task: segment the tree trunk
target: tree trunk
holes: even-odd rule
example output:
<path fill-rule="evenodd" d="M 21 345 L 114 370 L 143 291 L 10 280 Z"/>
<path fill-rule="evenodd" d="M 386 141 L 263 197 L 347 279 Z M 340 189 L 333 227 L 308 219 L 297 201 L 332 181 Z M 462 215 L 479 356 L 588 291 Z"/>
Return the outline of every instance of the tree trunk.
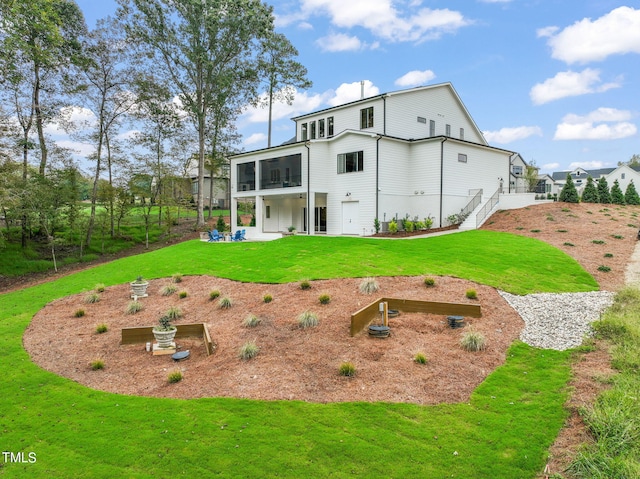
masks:
<path fill-rule="evenodd" d="M 36 127 L 38 135 L 41 154 L 39 170 L 40 175 L 44 177 L 47 161 L 48 152 L 45 141 L 42 112 L 40 102 L 40 74 L 38 61 L 34 65 L 35 82 L 33 96 L 34 107 L 35 113 Z"/>
<path fill-rule="evenodd" d="M 268 111 L 268 143 L 267 147 L 270 148 L 271 146 L 272 124 L 272 114 L 273 92 L 273 82 L 270 82 L 269 96 Z"/>
<path fill-rule="evenodd" d="M 113 196 L 114 194 L 112 176 L 112 166 L 111 155 L 110 142 L 108 132 L 105 135 L 105 140 L 107 151 L 108 179 L 109 177 L 109 202 L 110 224 L 110 237 L 113 238 L 115 237 L 114 206 L 114 200 Z M 103 239 L 103 245 L 104 243 L 104 237 Z"/>

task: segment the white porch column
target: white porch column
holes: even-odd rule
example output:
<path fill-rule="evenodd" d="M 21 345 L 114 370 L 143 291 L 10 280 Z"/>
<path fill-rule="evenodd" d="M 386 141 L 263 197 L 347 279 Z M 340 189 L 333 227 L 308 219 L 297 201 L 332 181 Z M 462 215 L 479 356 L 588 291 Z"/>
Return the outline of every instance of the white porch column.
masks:
<path fill-rule="evenodd" d="M 307 206 L 307 216 L 308 226 L 307 224 L 308 235 L 315 235 L 315 192 L 309 192 Z"/>
<path fill-rule="evenodd" d="M 263 225 L 264 197 L 262 196 L 255 196 L 255 209 L 256 225 L 255 225 L 257 233 L 263 233 L 264 231 Z"/>
<path fill-rule="evenodd" d="M 237 198 L 236 198 L 232 196 L 231 198 L 230 211 L 230 232 L 233 234 L 237 228 L 237 212 L 238 202 Z"/>

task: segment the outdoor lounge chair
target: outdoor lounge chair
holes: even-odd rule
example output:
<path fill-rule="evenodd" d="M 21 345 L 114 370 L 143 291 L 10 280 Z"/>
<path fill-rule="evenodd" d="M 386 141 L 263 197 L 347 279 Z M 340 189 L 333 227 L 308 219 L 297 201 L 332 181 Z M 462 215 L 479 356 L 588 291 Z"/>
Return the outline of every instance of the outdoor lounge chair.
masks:
<path fill-rule="evenodd" d="M 246 240 L 245 233 L 246 235 L 246 229 L 242 229 L 241 231 L 241 235 L 240 240 Z"/>
<path fill-rule="evenodd" d="M 215 230 L 208 232 L 209 236 L 209 238 L 208 242 L 218 242 L 221 238 L 217 229 L 213 229 Z"/>
<path fill-rule="evenodd" d="M 237 230 L 235 234 L 231 237 L 231 241 L 241 241 L 242 239 L 242 234 L 240 230 Z"/>

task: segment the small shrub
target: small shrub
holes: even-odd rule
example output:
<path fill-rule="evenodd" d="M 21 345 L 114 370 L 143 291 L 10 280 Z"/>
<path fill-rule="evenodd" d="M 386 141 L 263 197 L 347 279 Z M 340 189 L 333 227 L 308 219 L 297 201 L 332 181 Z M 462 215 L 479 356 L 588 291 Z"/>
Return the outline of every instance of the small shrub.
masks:
<path fill-rule="evenodd" d="M 105 291 L 105 285 L 101 283 L 97 284 L 96 283 L 95 290 L 97 293 L 101 293 Z"/>
<path fill-rule="evenodd" d="M 105 324 L 103 323 L 96 326 L 96 333 L 101 334 L 106 333 L 108 330 L 108 326 Z"/>
<path fill-rule="evenodd" d="M 364 294 L 371 294 L 379 290 L 379 285 L 376 279 L 371 277 L 367 277 L 362 280 L 359 286 L 359 291 Z"/>
<path fill-rule="evenodd" d="M 606 258 L 612 258 L 614 255 L 611 253 L 605 253 L 604 256 Z"/>
<path fill-rule="evenodd" d="M 592 243 L 595 244 L 605 244 L 605 241 L 601 240 L 592 240 Z"/>
<path fill-rule="evenodd" d="M 132 301 L 128 303 L 125 313 L 130 314 L 134 314 L 142 310 L 143 308 L 143 304 L 137 301 Z"/>
<path fill-rule="evenodd" d="M 232 307 L 233 303 L 231 299 L 227 295 L 219 300 L 219 308 L 222 309 L 228 309 Z"/>
<path fill-rule="evenodd" d="M 618 234 L 613 234 L 615 235 L 610 235 L 615 239 L 621 239 L 625 238 L 623 236 Z"/>
<path fill-rule="evenodd" d="M 388 227 L 389 233 L 394 234 L 396 234 L 398 231 L 398 225 L 396 221 L 395 220 L 391 220 L 393 221 L 390 221 Z"/>
<path fill-rule="evenodd" d="M 428 360 L 425 354 L 421 352 L 419 352 L 414 355 L 414 362 L 424 365 L 425 364 L 429 361 Z"/>
<path fill-rule="evenodd" d="M 96 303 L 100 301 L 100 297 L 98 293 L 91 293 L 87 295 L 86 295 L 83 301 L 87 304 L 92 304 Z"/>
<path fill-rule="evenodd" d="M 471 352 L 476 352 L 485 349 L 486 345 L 486 341 L 484 336 L 480 333 L 476 331 L 470 330 L 462 335 L 460 342 L 461 347 L 465 350 Z"/>
<path fill-rule="evenodd" d="M 272 295 L 270 294 L 265 294 L 263 297 L 263 302 L 266 303 L 270 303 L 273 299 Z"/>
<path fill-rule="evenodd" d="M 561 211 L 564 212 L 569 212 L 572 211 L 568 208 L 562 208 Z"/>
<path fill-rule="evenodd" d="M 302 280 L 299 285 L 300 289 L 305 290 L 307 290 L 311 288 L 311 283 L 307 280 Z"/>
<path fill-rule="evenodd" d="M 182 274 L 178 273 L 174 274 L 173 274 L 171 278 L 173 283 L 181 283 L 182 281 Z"/>
<path fill-rule="evenodd" d="M 183 314 L 180 308 L 176 307 L 170 307 L 165 314 L 171 321 L 176 320 L 182 317 L 184 315 Z"/>
<path fill-rule="evenodd" d="M 75 311 L 74 316 L 74 317 L 79 318 L 85 316 L 85 310 L 83 309 L 79 309 Z"/>
<path fill-rule="evenodd" d="M 559 230 L 555 230 L 560 233 L 565 233 L 569 231 L 565 229 L 557 229 Z"/>
<path fill-rule="evenodd" d="M 475 289 L 468 289 L 465 294 L 465 296 L 469 299 L 477 299 L 477 293 Z"/>
<path fill-rule="evenodd" d="M 209 294 L 209 298 L 210 300 L 214 300 L 218 298 L 220 295 L 221 294 L 219 290 L 211 290 Z"/>
<path fill-rule="evenodd" d="M 431 287 L 435 286 L 435 279 L 432 277 L 425 277 L 424 280 L 424 285 L 427 287 Z"/>
<path fill-rule="evenodd" d="M 170 372 L 167 378 L 168 382 L 171 384 L 177 383 L 181 381 L 183 379 L 183 375 L 181 371 L 179 370 L 175 370 L 171 372 Z"/>
<path fill-rule="evenodd" d="M 627 226 L 632 228 L 636 228 L 636 225 L 634 224 L 627 224 Z"/>
<path fill-rule="evenodd" d="M 518 230 L 522 230 L 525 228 L 523 227 L 517 227 L 514 229 Z"/>
<path fill-rule="evenodd" d="M 312 327 L 316 327 L 319 323 L 317 315 L 309 311 L 305 311 L 298 316 L 298 323 L 300 327 L 304 329 Z"/>
<path fill-rule="evenodd" d="M 178 293 L 179 298 L 182 299 L 186 298 L 188 296 L 188 292 L 185 290 L 183 290 Z"/>
<path fill-rule="evenodd" d="M 95 371 L 104 369 L 105 365 L 103 360 L 99 359 L 95 359 L 97 360 L 94 360 L 90 363 L 91 369 Z"/>
<path fill-rule="evenodd" d="M 603 265 L 601 265 L 598 267 L 598 271 L 605 272 L 610 272 L 611 270 L 611 268 L 607 266 Z"/>
<path fill-rule="evenodd" d="M 344 362 L 340 365 L 339 369 L 339 373 L 341 376 L 350 377 L 354 377 L 356 374 L 356 369 L 355 365 L 351 362 Z"/>
<path fill-rule="evenodd" d="M 168 284 L 162 288 L 161 293 L 162 296 L 169 296 L 177 291 L 177 287 L 173 284 Z"/>
<path fill-rule="evenodd" d="M 530 232 L 534 233 L 538 233 L 542 230 L 538 229 L 533 229 L 531 230 L 530 231 Z"/>
<path fill-rule="evenodd" d="M 243 324 L 245 327 L 249 327 L 251 328 L 255 327 L 259 325 L 261 321 L 261 319 L 254 315 L 249 315 L 243 320 Z"/>
<path fill-rule="evenodd" d="M 259 353 L 259 348 L 254 341 L 249 341 L 244 344 L 240 349 L 239 353 L 239 357 L 244 360 L 247 360 L 253 358 Z"/>
<path fill-rule="evenodd" d="M 329 303 L 331 299 L 329 294 L 321 294 L 318 299 L 321 304 L 327 304 Z"/>
<path fill-rule="evenodd" d="M 569 242 L 564 242 L 566 243 L 562 243 L 566 246 L 573 246 L 571 247 L 576 246 L 573 243 Z"/>

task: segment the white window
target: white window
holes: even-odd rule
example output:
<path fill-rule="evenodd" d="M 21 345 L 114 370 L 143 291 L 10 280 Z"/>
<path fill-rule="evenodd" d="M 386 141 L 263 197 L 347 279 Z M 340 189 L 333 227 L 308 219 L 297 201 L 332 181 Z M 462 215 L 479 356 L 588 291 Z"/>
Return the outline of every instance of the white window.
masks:
<path fill-rule="evenodd" d="M 418 116 L 417 118 L 417 122 L 420 123 L 426 124 L 426 118 Z"/>
<path fill-rule="evenodd" d="M 460 128 L 460 139 L 463 140 L 464 140 L 464 128 Z"/>
<path fill-rule="evenodd" d="M 436 124 L 434 120 L 430 120 L 429 134 L 431 137 L 435 136 L 435 134 Z"/>
<path fill-rule="evenodd" d="M 621 173 L 621 179 L 625 179 L 625 173 Z"/>
<path fill-rule="evenodd" d="M 316 137 L 316 122 L 314 121 L 312 122 L 310 122 L 310 139 L 315 139 Z"/>
<path fill-rule="evenodd" d="M 338 154 L 337 159 L 337 170 L 338 174 L 354 172 L 363 171 L 363 151 L 361 151 L 348 153 Z"/>
<path fill-rule="evenodd" d="M 372 128 L 374 125 L 374 111 L 372 106 L 367 108 L 361 109 L 361 129 Z"/>
<path fill-rule="evenodd" d="M 513 165 L 512 170 L 513 168 L 513 174 L 516 176 L 521 176 L 523 172 L 523 167 L 520 165 Z"/>
<path fill-rule="evenodd" d="M 320 138 L 324 138 L 325 134 L 325 121 L 324 119 L 320 119 L 318 122 L 318 137 Z"/>
<path fill-rule="evenodd" d="M 308 136 L 307 127 L 307 123 L 303 123 L 301 126 L 301 140 L 303 141 L 307 140 Z"/>
<path fill-rule="evenodd" d="M 465 154 L 460 154 L 459 152 L 458 157 L 458 162 L 467 163 L 467 155 Z"/>
<path fill-rule="evenodd" d="M 446 131 L 445 135 L 448 137 L 452 136 L 451 135 L 451 125 L 447 124 L 446 127 Z"/>
<path fill-rule="evenodd" d="M 198 181 L 193 181 L 192 184 L 192 194 L 196 195 L 197 193 L 198 195 L 199 187 Z"/>
<path fill-rule="evenodd" d="M 327 135 L 330 137 L 334 135 L 334 118 L 332 117 L 328 117 L 327 120 Z"/>

